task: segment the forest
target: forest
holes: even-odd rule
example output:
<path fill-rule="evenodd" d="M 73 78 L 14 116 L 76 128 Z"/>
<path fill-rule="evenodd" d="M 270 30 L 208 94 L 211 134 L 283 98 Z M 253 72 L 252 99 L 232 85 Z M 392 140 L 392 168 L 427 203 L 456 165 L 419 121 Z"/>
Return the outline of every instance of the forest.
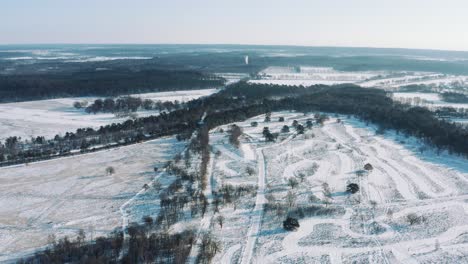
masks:
<path fill-rule="evenodd" d="M 177 222 L 181 215 L 180 209 L 190 203 L 191 215 L 204 215 L 208 206 L 207 198 L 202 194 L 207 182 L 206 172 L 209 161 L 209 130 L 221 125 L 242 121 L 248 118 L 274 111 L 293 110 L 306 113 L 315 112 L 319 118 L 318 112 L 337 113 L 356 117 L 366 122 L 377 124 L 381 133 L 388 129 L 394 129 L 398 132 L 417 137 L 441 151 L 446 150 L 468 157 L 468 130 L 458 125 L 439 119 L 427 109 L 400 104 L 391 100 L 384 91 L 375 89 L 364 89 L 353 85 L 301 87 L 291 87 L 286 91 L 277 86 L 259 85 L 242 82 L 230 86 L 226 89 L 209 97 L 193 100 L 183 105 L 183 108 L 156 116 L 129 120 L 121 124 L 114 124 L 95 130 L 89 128 L 52 139 L 37 138 L 32 142 L 23 142 L 10 138 L 0 147 L 0 155 L 9 162 L 21 162 L 67 153 L 74 149 L 89 151 L 93 146 L 131 143 L 165 135 L 176 135 L 181 140 L 189 140 L 188 150 L 178 156 L 166 166 L 167 171 L 177 176 L 177 180 L 160 194 L 161 214 L 155 219 L 145 217 L 142 224 L 132 224 L 129 228 L 129 243 L 124 251 L 122 232 L 116 231 L 107 237 L 98 238 L 94 243 L 84 243 L 84 234 L 72 241 L 67 238 L 52 241 L 48 248 L 21 262 L 26 263 L 64 263 L 103 262 L 108 263 L 121 262 L 125 263 L 146 262 L 185 262 L 194 243 L 195 234 L 189 231 L 173 234 L 164 233 L 160 228 Z M 250 189 L 235 189 L 231 186 L 223 186 L 213 205 L 229 202 L 234 194 L 240 195 L 255 191 Z M 199 261 L 209 260 L 217 249 L 216 243 L 208 236 L 203 237 Z M 187 164 L 195 152 L 199 154 L 200 160 L 199 172 L 193 174 L 187 173 L 180 164 Z M 242 131 L 232 125 L 229 132 L 229 139 L 234 145 Z M 275 137 L 264 137 L 268 140 L 276 141 Z M 122 257 L 118 252 L 127 252 Z"/>
<path fill-rule="evenodd" d="M 138 97 L 126 96 L 114 99 L 114 98 L 97 99 L 89 105 L 85 103 L 78 101 L 74 103 L 74 107 L 78 109 L 84 108 L 87 113 L 95 114 L 100 112 L 111 113 L 119 113 L 134 112 L 138 110 L 157 110 L 161 112 L 164 111 L 172 111 L 183 107 L 181 102 L 177 101 L 156 101 L 149 99 L 142 99 Z"/>
<path fill-rule="evenodd" d="M 137 71 L 126 69 L 88 70 L 74 72 L 38 74 L 28 74 L 0 75 L 0 103 L 19 101 L 46 99 L 63 97 L 86 96 L 113 96 L 139 93 L 178 90 L 191 90 L 209 88 L 215 88 L 224 85 L 224 79 L 210 74 L 189 70 L 167 70 L 153 69 Z"/>
<path fill-rule="evenodd" d="M 67 133 L 63 136 L 57 135 L 53 139 L 37 138 L 32 141 L 23 141 L 15 137 L 11 137 L 0 143 L 0 165 L 8 165 L 88 152 L 106 148 L 129 144 L 168 135 L 178 135 L 179 140 L 189 138 L 198 126 L 202 116 L 207 113 L 204 123 L 211 129 L 217 126 L 239 121 L 268 112 L 284 110 L 294 110 L 304 112 L 322 112 L 337 113 L 354 116 L 367 122 L 371 122 L 378 125 L 381 131 L 388 129 L 394 129 L 398 132 L 417 137 L 440 150 L 447 150 L 464 156 L 468 156 L 468 129 L 459 124 L 439 119 L 436 114 L 422 107 L 413 107 L 395 102 L 382 90 L 363 88 L 352 85 L 327 86 L 321 85 L 310 87 L 291 87 L 283 90 L 280 86 L 259 85 L 242 82 L 230 86 L 226 89 L 209 97 L 192 100 L 183 105 L 183 108 L 159 115 L 129 120 L 122 123 L 103 126 L 98 129 L 86 128 Z"/>
<path fill-rule="evenodd" d="M 464 94 L 460 93 L 450 92 L 445 92 L 441 94 L 441 95 L 444 101 L 454 103 L 468 103 L 468 96 Z"/>

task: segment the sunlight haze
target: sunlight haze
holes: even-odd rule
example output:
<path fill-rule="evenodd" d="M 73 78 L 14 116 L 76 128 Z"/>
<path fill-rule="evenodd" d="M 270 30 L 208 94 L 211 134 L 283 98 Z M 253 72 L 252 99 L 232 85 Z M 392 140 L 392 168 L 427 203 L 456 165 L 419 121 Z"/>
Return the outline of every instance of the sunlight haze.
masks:
<path fill-rule="evenodd" d="M 70 1 L 48 0 L 39 1 L 27 0 L 3 0 L 0 5 L 0 44 L 63 43 L 137 43 L 198 44 L 238 44 L 373 47 L 387 47 L 456 50 L 468 50 L 468 37 L 466 33 L 468 2 L 461 0 L 437 1 L 400 0 L 390 1 L 355 0 L 344 1 L 340 0 L 321 1 L 315 0 L 268 1 L 260 0 L 217 1 L 211 0 L 190 1 L 186 0 L 162 1 L 138 0 L 134 1 L 114 0 L 92 0 Z"/>

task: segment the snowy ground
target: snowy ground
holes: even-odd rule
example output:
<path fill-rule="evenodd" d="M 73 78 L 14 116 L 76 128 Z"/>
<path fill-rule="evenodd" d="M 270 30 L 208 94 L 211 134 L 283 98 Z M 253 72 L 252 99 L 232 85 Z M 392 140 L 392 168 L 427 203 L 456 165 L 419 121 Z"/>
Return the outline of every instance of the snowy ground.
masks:
<path fill-rule="evenodd" d="M 345 72 L 337 71 L 332 68 L 318 67 L 301 67 L 297 68 L 291 67 L 269 67 L 258 74 L 262 77 L 258 80 L 251 80 L 252 83 L 264 83 L 287 85 L 299 85 L 308 86 L 318 84 L 322 84 L 329 85 L 347 83 L 356 83 L 364 81 L 383 73 L 375 72 Z"/>
<path fill-rule="evenodd" d="M 66 235 L 74 237 L 79 229 L 84 229 L 88 237 L 106 234 L 126 222 L 139 221 L 145 215 L 156 215 L 159 208 L 159 201 L 154 198 L 158 195 L 142 189 L 144 184 L 150 183 L 156 177 L 163 187 L 168 185 L 173 179 L 163 173 L 154 173 L 154 167 L 161 167 L 177 153 L 181 152 L 184 146 L 173 138 L 162 138 L 143 143 L 94 153 L 11 167 L 0 168 L 0 262 L 13 257 L 22 255 L 36 248 L 46 245 L 48 235 L 54 234 L 59 238 Z M 107 176 L 105 169 L 109 166 L 115 167 L 115 174 Z"/>
<path fill-rule="evenodd" d="M 74 101 L 81 101 L 85 100 L 91 102 L 98 98 L 90 97 L 78 97 L 76 98 L 68 98 L 45 100 L 0 104 L 0 142 L 10 136 L 19 136 L 23 138 L 29 138 L 33 136 L 44 136 L 49 139 L 57 134 L 63 134 L 67 132 L 74 132 L 76 129 L 89 127 L 98 128 L 103 125 L 125 121 L 125 118 L 116 118 L 114 114 L 109 113 L 87 114 L 82 110 L 78 110 L 73 107 Z M 163 101 L 187 101 L 215 93 L 217 89 L 207 89 L 203 90 L 178 91 L 138 94 L 131 95 L 145 99 L 149 99 Z M 139 111 L 137 115 L 144 116 L 159 114 L 156 110 L 152 111 Z"/>
<path fill-rule="evenodd" d="M 249 78 L 249 74 L 241 73 L 215 73 L 215 75 L 223 78 L 226 79 L 226 85 L 227 85 L 238 82 L 239 81 L 246 78 Z"/>
<path fill-rule="evenodd" d="M 249 81 L 252 83 L 265 83 L 285 85 L 301 85 L 308 86 L 318 84 L 332 85 L 336 84 L 351 83 L 359 85 L 363 87 L 373 87 L 391 90 L 404 86 L 422 84 L 429 85 L 435 87 L 440 87 L 449 88 L 455 84 L 458 86 L 468 86 L 468 76 L 463 76 L 449 75 L 437 73 L 425 72 L 401 72 L 379 71 L 357 71 L 353 72 L 347 71 L 339 71 L 326 67 L 269 67 L 259 73 L 260 79 Z"/>
<path fill-rule="evenodd" d="M 427 93 L 413 92 L 415 93 L 407 92 L 397 92 L 393 94 L 393 99 L 399 101 L 404 102 L 408 102 L 413 105 L 417 105 L 429 107 L 429 108 L 434 107 L 442 107 L 463 108 L 468 109 L 468 104 L 464 103 L 451 103 L 443 101 L 441 97 L 438 93 Z"/>
<path fill-rule="evenodd" d="M 316 124 L 303 135 L 295 135 L 291 122 L 296 120 L 303 124 L 313 116 L 290 112 L 273 113 L 271 122 L 265 123 L 263 115 L 237 124 L 245 129 L 239 150 L 228 143 L 225 135 L 215 129 L 210 140 L 214 149 L 221 151 L 214 162 L 213 176 L 217 184 L 256 184 L 258 188 L 257 195 L 244 197 L 237 209 L 230 205 L 224 206 L 219 213 L 225 217 L 224 228 L 213 223 L 211 232 L 221 240 L 223 250 L 215 256 L 214 263 L 431 263 L 443 261 L 447 263 L 466 263 L 468 256 L 468 228 L 466 199 L 468 199 L 468 163 L 465 159 L 445 153 L 439 155 L 413 138 L 400 135 L 390 131 L 383 135 L 375 135 L 376 129 L 352 118 L 340 116 L 342 123 L 333 117 L 322 126 Z M 264 143 L 262 137 L 263 127 L 268 126 L 271 132 L 280 132 L 282 125 L 290 125 L 291 133 L 281 133 L 276 143 Z M 288 212 L 299 217 L 300 227 L 296 232 L 286 232 L 281 225 Z M 348 183 L 356 183 L 361 187 L 358 193 L 351 195 L 345 192 Z M 406 217 L 412 213 L 416 214 L 419 223 L 410 224 Z M 287 185 L 289 178 L 294 178 L 300 183 L 295 189 Z M 255 167 L 256 175 L 249 175 L 244 171 L 247 166 Z M 294 198 L 294 203 L 287 207 L 288 191 Z M 327 183 L 330 190 L 329 198 L 325 195 L 323 183 Z M 363 167 L 367 163 L 372 164 L 373 170 L 365 171 Z M 258 127 L 250 127 L 251 121 L 258 121 Z M 283 123 L 277 120 L 281 115 L 286 119 Z M 280 204 L 277 210 L 267 209 Z"/>

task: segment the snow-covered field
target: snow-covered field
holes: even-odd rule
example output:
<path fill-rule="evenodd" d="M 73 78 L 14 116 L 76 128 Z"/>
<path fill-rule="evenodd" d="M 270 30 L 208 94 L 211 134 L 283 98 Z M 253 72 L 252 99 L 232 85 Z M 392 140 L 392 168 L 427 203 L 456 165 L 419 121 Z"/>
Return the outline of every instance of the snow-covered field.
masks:
<path fill-rule="evenodd" d="M 398 101 L 407 102 L 414 105 L 426 106 L 430 108 L 433 107 L 442 107 L 463 108 L 468 109 L 468 104 L 464 103 L 451 103 L 443 101 L 441 97 L 438 93 L 427 93 L 413 92 L 415 93 L 409 92 L 397 92 L 393 94 L 393 99 Z"/>
<path fill-rule="evenodd" d="M 1 141 L 10 136 L 18 136 L 24 138 L 29 138 L 33 136 L 44 136 L 49 139 L 57 134 L 63 134 L 67 132 L 74 132 L 76 129 L 89 127 L 98 128 L 103 125 L 125 121 L 125 118 L 117 118 L 114 114 L 108 113 L 88 114 L 83 110 L 78 110 L 73 107 L 74 101 L 84 101 L 92 102 L 98 98 L 92 97 L 78 97 L 74 98 L 68 98 L 45 100 L 0 104 L 0 139 Z M 217 89 L 205 89 L 201 90 L 177 91 L 137 94 L 131 95 L 145 99 L 151 99 L 155 101 L 173 101 L 177 100 L 181 102 L 187 101 L 215 93 Z M 158 114 L 157 110 L 152 111 L 140 111 L 137 113 L 139 117 Z"/>
<path fill-rule="evenodd" d="M 164 186 L 170 178 L 163 173 L 154 173 L 154 167 L 161 167 L 185 146 L 173 138 L 162 138 L 143 143 L 94 153 L 11 167 L 0 168 L 0 262 L 46 245 L 48 236 L 54 234 L 59 238 L 66 235 L 74 238 L 80 228 L 87 233 L 88 239 L 111 232 L 115 228 L 120 227 L 123 221 L 128 222 L 140 220 L 145 215 L 158 214 L 159 201 L 142 191 L 143 185 L 149 183 L 156 177 Z M 105 169 L 111 165 L 115 170 L 114 174 L 108 175 Z"/>
<path fill-rule="evenodd" d="M 222 228 L 212 219 L 211 231 L 221 242 L 223 250 L 214 257 L 214 263 L 438 263 L 465 263 L 468 256 L 468 217 L 468 204 L 468 163 L 465 159 L 445 153 L 437 153 L 413 138 L 400 135 L 390 131 L 383 135 L 376 135 L 376 128 L 365 124 L 355 119 L 340 116 L 341 122 L 335 117 L 325 122 L 323 126 L 316 124 L 303 135 L 296 135 L 291 123 L 295 120 L 304 125 L 308 119 L 314 120 L 313 116 L 290 112 L 273 113 L 271 122 L 264 122 L 264 115 L 236 124 L 243 127 L 244 132 L 239 150 L 227 143 L 226 135 L 218 129 L 213 130 L 210 142 L 217 153 L 211 177 L 215 188 L 223 184 L 240 185 L 257 185 L 257 195 L 245 196 L 237 206 L 228 205 L 221 208 L 219 214 L 224 216 L 225 222 Z M 262 129 L 267 126 L 271 132 L 280 132 L 283 125 L 289 125 L 291 132 L 280 133 L 276 143 L 265 143 L 262 137 Z M 289 232 L 283 229 L 282 222 L 288 214 L 299 218 L 300 227 L 297 231 Z M 346 186 L 351 183 L 357 183 L 361 189 L 355 194 L 346 193 Z M 299 183 L 293 189 L 288 183 L 291 177 Z M 250 175 L 245 172 L 247 167 L 255 168 L 256 174 Z M 374 169 L 366 171 L 363 166 L 370 163 Z M 260 124 L 255 128 L 249 124 L 255 120 Z M 277 121 L 280 116 L 285 118 L 284 122 Z M 328 185 L 329 192 L 325 191 L 324 182 Z M 409 219 L 416 219 L 411 225 Z"/>
<path fill-rule="evenodd" d="M 438 154 L 414 138 L 388 131 L 383 135 L 376 135 L 376 127 L 347 116 L 332 116 L 323 125 L 317 124 L 315 115 L 284 111 L 273 113 L 269 122 L 265 122 L 262 115 L 237 123 L 243 130 L 238 149 L 228 142 L 229 124 L 210 130 L 211 159 L 208 168 L 208 184 L 204 192 L 210 202 L 209 211 L 200 218 L 187 217 L 171 227 L 170 232 L 176 232 L 187 228 L 197 230 L 200 235 L 208 231 L 220 242 L 221 248 L 213 258 L 214 263 L 464 263 L 468 256 L 468 204 L 468 163 L 465 159 L 442 152 Z M 143 185 L 157 179 L 165 188 L 175 179 L 164 172 L 156 173 L 152 170 L 183 151 L 184 145 L 171 138 L 164 138 L 140 144 L 78 156 L 0 169 L 0 261 L 17 256 L 46 244 L 48 234 L 75 236 L 80 227 L 90 236 L 108 233 L 114 228 L 139 220 L 145 215 L 157 216 L 159 209 L 159 198 L 153 188 L 143 189 Z M 212 193 L 226 187 L 249 190 L 231 203 L 223 203 L 216 212 Z M 300 226 L 297 231 L 284 231 L 282 223 L 288 215 L 299 219 Z M 292 125 L 294 120 L 305 126 L 307 121 L 312 121 L 313 127 L 300 136 Z M 262 133 L 265 127 L 278 136 L 275 142 L 265 142 Z M 351 195 L 345 190 L 350 183 L 356 183 L 360 189 Z M 195 260 L 199 247 L 197 242 L 190 255 L 191 263 Z M 116 174 L 106 175 L 106 166 L 114 166 Z M 289 126 L 290 132 L 281 131 L 284 125 Z M 366 163 L 372 164 L 372 169 L 364 170 Z"/>
<path fill-rule="evenodd" d="M 279 67 L 273 66 L 267 68 L 259 73 L 260 79 L 254 80 L 250 80 L 251 83 L 263 83 L 287 85 L 301 85 L 308 86 L 318 84 L 332 85 L 335 84 L 352 83 L 365 87 L 374 87 L 391 90 L 404 86 L 423 84 L 435 87 L 449 88 L 452 86 L 468 86 L 468 76 L 460 76 L 426 72 L 401 72 L 379 71 L 338 71 L 332 68 L 322 67 Z"/>
<path fill-rule="evenodd" d="M 223 78 L 227 80 L 226 85 L 228 85 L 234 83 L 235 83 L 241 80 L 249 77 L 249 74 L 241 73 L 216 73 L 215 75 Z"/>
<path fill-rule="evenodd" d="M 318 84 L 322 84 L 329 85 L 347 83 L 358 83 L 369 79 L 383 73 L 377 72 L 347 72 L 337 71 L 332 68 L 320 67 L 268 67 L 260 73 L 261 79 L 255 80 L 250 80 L 251 83 L 275 84 L 286 85 L 299 85 L 308 86 Z"/>

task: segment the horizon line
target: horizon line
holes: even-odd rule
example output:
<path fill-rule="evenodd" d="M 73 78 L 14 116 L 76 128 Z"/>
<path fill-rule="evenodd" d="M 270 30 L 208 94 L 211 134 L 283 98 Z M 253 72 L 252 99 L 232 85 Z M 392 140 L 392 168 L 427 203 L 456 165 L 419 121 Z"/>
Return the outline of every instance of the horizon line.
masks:
<path fill-rule="evenodd" d="M 285 47 L 308 48 L 340 48 L 363 49 L 375 49 L 398 50 L 409 50 L 432 51 L 457 52 L 461 52 L 466 53 L 468 50 L 449 49 L 431 48 L 423 48 L 401 47 L 387 47 L 365 46 L 354 46 L 326 45 L 310 45 L 288 44 L 254 44 L 232 43 L 139 43 L 133 42 L 97 43 L 79 43 L 54 42 L 50 43 L 0 43 L 0 46 L 19 46 L 36 45 L 41 46 L 54 45 L 100 45 L 104 46 L 117 45 L 155 45 L 168 46 L 172 45 L 174 46 L 178 45 L 183 46 L 183 45 L 190 46 L 240 46 L 277 47 Z"/>

